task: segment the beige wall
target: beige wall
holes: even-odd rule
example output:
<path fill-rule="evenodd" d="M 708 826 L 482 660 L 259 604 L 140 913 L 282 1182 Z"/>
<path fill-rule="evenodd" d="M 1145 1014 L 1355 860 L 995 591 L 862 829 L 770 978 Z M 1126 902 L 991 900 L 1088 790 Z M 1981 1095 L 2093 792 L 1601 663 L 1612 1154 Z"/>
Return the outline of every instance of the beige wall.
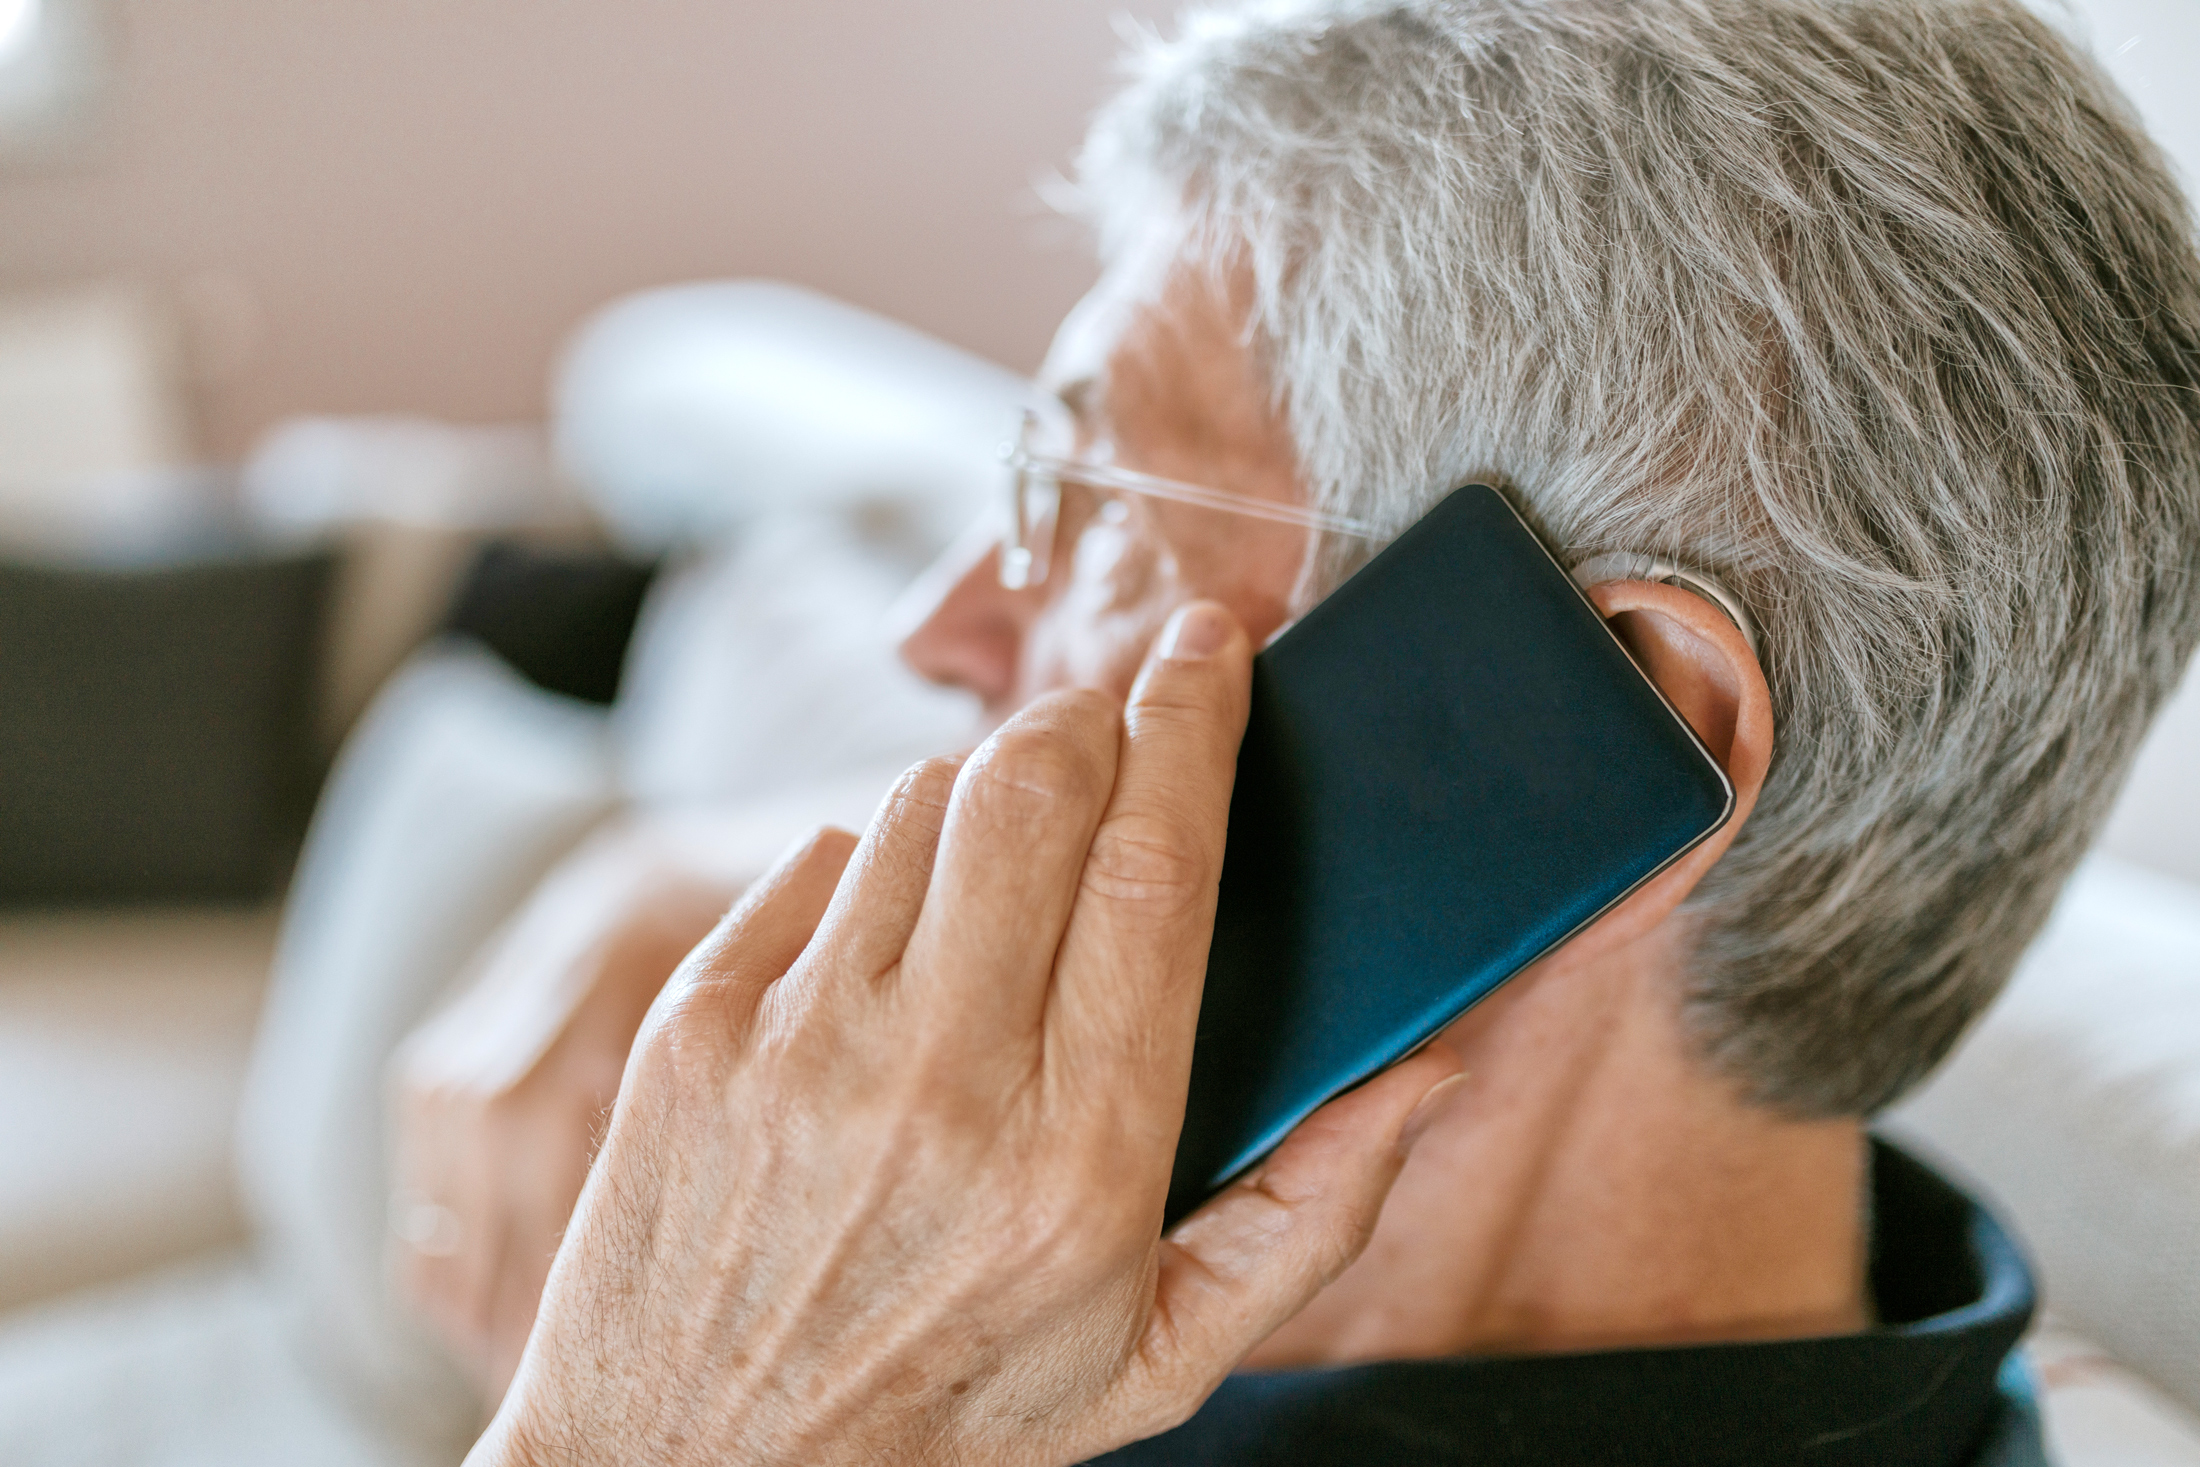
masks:
<path fill-rule="evenodd" d="M 1081 238 L 1035 202 L 1032 178 L 1065 160 L 1109 78 L 1116 16 L 1166 17 L 1174 0 L 60 0 L 103 8 L 115 53 L 95 134 L 55 161 L 0 163 L 0 291 L 121 275 L 183 296 L 198 327 L 196 414 L 207 450 L 231 455 L 272 419 L 297 411 L 413 410 L 472 420 L 536 415 L 554 346 L 581 314 L 615 294 L 652 283 L 745 273 L 794 279 L 879 309 L 1020 368 L 1034 365 L 1053 321 L 1090 275 Z M 2196 117 L 2179 75 L 2196 33 L 2192 0 L 2079 0 L 2101 49 L 2174 148 Z"/>
<path fill-rule="evenodd" d="M 115 50 L 98 130 L 56 160 L 0 165 L 0 290 L 122 275 L 183 296 L 199 324 L 197 415 L 207 450 L 232 455 L 271 420 L 294 411 L 422 411 L 471 421 L 537 415 L 555 345 L 582 313 L 621 291 L 687 278 L 766 274 L 811 284 L 1026 369 L 1091 272 L 1081 237 L 1038 205 L 1030 184 L 1043 168 L 1063 164 L 1108 82 L 1118 13 L 1164 16 L 1175 6 L 1150 0 L 179 0 L 118 0 L 108 7 Z"/>

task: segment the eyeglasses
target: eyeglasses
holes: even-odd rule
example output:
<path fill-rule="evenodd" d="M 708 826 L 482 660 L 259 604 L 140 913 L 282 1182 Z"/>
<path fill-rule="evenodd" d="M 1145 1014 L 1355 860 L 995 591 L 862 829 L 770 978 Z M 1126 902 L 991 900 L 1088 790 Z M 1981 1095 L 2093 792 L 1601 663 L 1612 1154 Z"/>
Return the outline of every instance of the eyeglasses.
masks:
<path fill-rule="evenodd" d="M 1018 590 L 1043 584 L 1049 572 L 1063 485 L 1067 483 L 1193 506 L 1367 540 L 1379 538 L 1375 527 L 1365 521 L 1099 464 L 1036 452 L 1031 443 L 1044 426 L 1037 411 L 1024 411 L 1017 439 L 1003 446 L 1008 514 L 999 557 L 999 579 L 1004 588 Z"/>
<path fill-rule="evenodd" d="M 1031 441 L 1046 427 L 1037 411 L 1024 410 L 1016 439 L 1003 445 L 1008 514 L 1001 540 L 998 575 L 1004 589 L 1021 590 L 1043 584 L 1048 577 L 1064 483 L 1205 508 L 1370 541 L 1381 537 L 1373 525 L 1363 520 L 1036 451 Z M 1754 655 L 1760 652 L 1755 621 L 1742 600 L 1713 577 L 1670 560 L 1630 551 L 1597 555 L 1572 566 L 1570 576 L 1583 589 L 1608 580 L 1639 580 L 1676 586 L 1709 601 L 1735 624 Z"/>

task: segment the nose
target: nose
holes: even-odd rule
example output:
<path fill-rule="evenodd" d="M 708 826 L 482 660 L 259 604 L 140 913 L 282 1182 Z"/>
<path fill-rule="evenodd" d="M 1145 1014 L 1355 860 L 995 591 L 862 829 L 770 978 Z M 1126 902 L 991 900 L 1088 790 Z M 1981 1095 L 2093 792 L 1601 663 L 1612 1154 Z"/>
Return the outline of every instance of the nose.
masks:
<path fill-rule="evenodd" d="M 952 544 L 905 592 L 894 613 L 902 659 L 917 673 L 932 682 L 962 688 L 978 696 L 989 709 L 1002 705 L 1014 691 L 1032 591 L 1010 591 L 1000 585 L 998 527 L 983 521 Z"/>

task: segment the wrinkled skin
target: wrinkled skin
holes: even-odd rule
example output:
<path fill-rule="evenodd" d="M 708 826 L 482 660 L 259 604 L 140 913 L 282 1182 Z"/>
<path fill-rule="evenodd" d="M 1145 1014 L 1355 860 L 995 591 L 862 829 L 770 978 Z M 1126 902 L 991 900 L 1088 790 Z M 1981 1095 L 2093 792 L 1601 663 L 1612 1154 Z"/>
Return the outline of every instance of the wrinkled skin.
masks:
<path fill-rule="evenodd" d="M 1457 1058 L 1438 1046 L 1323 1109 L 1260 1170 L 1164 1239 L 1158 1230 L 1189 1064 L 1250 658 L 1246 634 L 1221 607 L 1201 602 L 1175 621 L 1126 706 L 1095 692 L 1047 695 L 1014 716 L 968 760 L 922 765 L 902 782 L 862 839 L 825 831 L 761 883 L 672 978 L 638 1040 L 609 1135 L 552 1274 L 526 1358 L 475 1462 L 1070 1462 L 1184 1418 L 1256 1342 L 1296 1311 L 1359 1252 L 1432 1094 L 1456 1078 Z"/>

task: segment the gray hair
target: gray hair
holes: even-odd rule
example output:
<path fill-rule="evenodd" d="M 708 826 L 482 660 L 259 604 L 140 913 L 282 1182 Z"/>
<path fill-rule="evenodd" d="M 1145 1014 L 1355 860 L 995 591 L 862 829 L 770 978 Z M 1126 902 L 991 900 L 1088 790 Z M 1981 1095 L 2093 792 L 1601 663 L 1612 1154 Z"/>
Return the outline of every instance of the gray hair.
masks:
<path fill-rule="evenodd" d="M 2087 844 L 2200 631 L 2200 275 L 2191 217 L 2161 158 L 2098 70 L 2012 0 L 1310 0 L 1189 16 L 1174 42 L 1149 41 L 1088 139 L 1079 174 L 1109 251 L 1162 210 L 1183 215 L 1209 261 L 1251 264 L 1252 325 L 1317 503 L 1400 527 L 1461 481 L 1500 482 L 1563 556 L 1645 551 L 1706 568 L 1740 591 L 1761 622 L 1778 745 L 1758 811 L 1698 892 L 1685 1016 L 1704 1055 L 1761 1103 L 1801 1115 L 1868 1115 L 1920 1080 L 1996 993 Z"/>

